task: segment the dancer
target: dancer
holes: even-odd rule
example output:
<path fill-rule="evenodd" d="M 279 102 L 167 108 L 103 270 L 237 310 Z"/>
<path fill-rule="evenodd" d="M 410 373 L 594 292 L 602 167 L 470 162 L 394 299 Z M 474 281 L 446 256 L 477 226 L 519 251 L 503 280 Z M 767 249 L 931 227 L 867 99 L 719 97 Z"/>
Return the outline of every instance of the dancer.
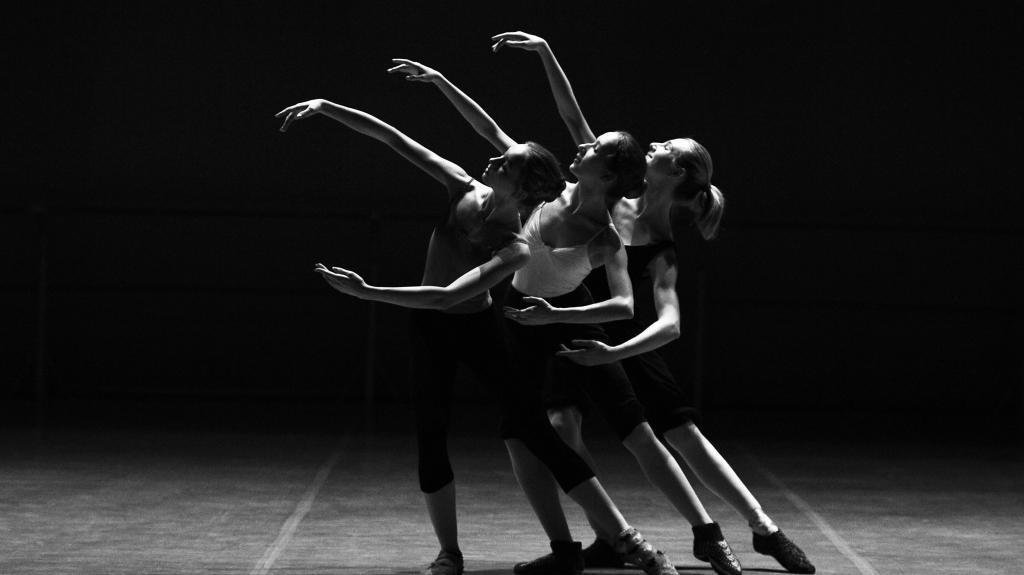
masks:
<path fill-rule="evenodd" d="M 681 454 L 702 483 L 747 519 L 752 533 L 754 550 L 773 557 L 792 573 L 814 573 L 815 568 L 803 552 L 779 529 L 730 466 L 698 428 L 699 414 L 657 350 L 680 335 L 680 312 L 675 288 L 677 269 L 670 214 L 672 206 L 686 208 L 704 239 L 712 239 L 716 234 L 725 204 L 721 191 L 711 183 L 713 166 L 710 155 L 702 145 L 690 138 L 679 138 L 649 145 L 644 193 L 635 199 L 620 199 L 612 209 L 612 218 L 627 247 L 630 279 L 634 290 L 652 289 L 656 320 L 648 325 L 636 318 L 605 325 L 614 345 L 591 339 L 573 341 L 574 350 L 562 350 L 559 355 L 585 366 L 621 361 L 655 431 Z M 494 51 L 505 45 L 539 53 L 561 116 L 577 144 L 594 136 L 579 107 L 569 83 L 547 43 L 542 38 L 520 32 L 494 35 Z M 566 386 L 547 398 L 550 418 L 562 437 L 593 466 L 593 462 L 582 441 L 581 397 L 578 389 Z M 584 552 L 587 566 L 621 566 L 622 562 L 600 537 Z M 592 274 L 586 281 L 597 300 L 609 291 L 601 277 Z M 694 556 L 708 562 L 707 539 L 695 535 Z M 716 537 L 720 531 L 716 524 L 713 530 Z"/>
<path fill-rule="evenodd" d="M 422 572 L 426 575 L 459 575 L 464 571 L 456 524 L 454 475 L 448 458 L 446 440 L 450 411 L 450 395 L 456 363 L 462 360 L 496 388 L 502 407 L 501 434 L 510 452 L 534 453 L 557 477 L 561 488 L 607 529 L 623 534 L 615 542 L 616 549 L 630 557 L 654 554 L 654 550 L 633 540 L 640 536 L 625 521 L 581 458 L 561 441 L 546 420 L 540 401 L 540 389 L 517 386 L 509 376 L 513 371 L 500 318 L 487 291 L 530 257 L 518 234 L 520 205 L 534 203 L 559 191 L 562 186 L 560 171 L 550 152 L 534 143 L 517 144 L 505 136 L 510 144 L 501 156 L 492 158 L 480 182 L 468 176 L 464 170 L 433 153 L 389 125 L 363 112 L 322 100 L 312 100 L 288 107 L 276 115 L 286 116 L 280 130 L 285 131 L 295 121 L 322 114 L 386 144 L 446 186 L 449 191 L 447 209 L 431 236 L 422 286 L 386 288 L 367 285 L 356 273 L 339 268 L 328 269 L 320 263 L 315 268 L 335 289 L 351 295 L 414 308 L 413 327 L 417 340 L 415 352 L 417 429 L 420 485 L 441 550 L 436 560 Z M 552 540 L 552 547 L 572 540 L 565 525 L 566 537 Z M 480 109 L 466 97 L 467 105 Z"/>
<path fill-rule="evenodd" d="M 525 326 L 513 326 L 526 383 L 544 380 L 559 343 L 578 337 L 601 337 L 600 327 L 580 324 L 626 318 L 632 316 L 632 293 L 628 281 L 624 249 L 609 219 L 608 205 L 642 183 L 644 167 L 643 151 L 632 137 L 622 132 L 609 132 L 580 147 L 571 169 L 579 182 L 567 184 L 560 198 L 540 204 L 529 217 L 524 234 L 531 247 L 531 259 L 513 278 L 509 305 L 537 304 L 521 310 L 509 308 L 508 315 Z M 610 365 L 592 369 L 594 394 L 600 396 L 608 407 L 608 416 L 651 479 L 694 526 L 712 523 L 676 463 L 654 436 L 620 366 Z M 550 537 L 550 526 L 566 523 L 556 491 L 545 488 L 549 475 L 528 453 L 512 454 L 516 474 Z M 515 573 L 549 573 L 575 561 L 573 548 L 554 549 L 552 554 L 515 566 Z M 594 304 L 581 282 L 593 267 L 605 265 L 614 297 Z M 659 552 L 647 560 L 635 562 L 649 573 L 675 573 L 675 567 Z M 437 78 L 435 73 L 408 61 L 406 70 L 413 79 Z M 438 86 L 448 95 L 452 88 L 443 81 Z M 559 307 L 533 296 L 547 296 Z M 721 551 L 723 562 L 728 555 L 728 546 Z M 493 143 L 493 135 L 477 130 Z"/>

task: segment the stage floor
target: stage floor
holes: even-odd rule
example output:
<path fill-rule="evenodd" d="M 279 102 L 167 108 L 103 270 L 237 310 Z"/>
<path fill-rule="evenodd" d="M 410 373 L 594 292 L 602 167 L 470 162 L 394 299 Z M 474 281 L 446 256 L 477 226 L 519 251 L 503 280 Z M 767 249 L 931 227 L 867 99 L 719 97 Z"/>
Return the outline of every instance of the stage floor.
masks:
<path fill-rule="evenodd" d="M 416 483 L 415 442 L 404 409 L 384 406 L 365 417 L 357 412 L 340 415 L 334 431 L 197 425 L 168 426 L 26 425 L 0 430 L 0 574 L 337 574 L 384 575 L 417 573 L 436 555 L 436 544 Z M 1024 573 L 1020 549 L 1024 536 L 1024 459 L 1019 444 L 917 440 L 863 441 L 829 438 L 809 429 L 801 438 L 708 433 L 768 512 L 806 552 L 821 574 L 987 574 Z M 468 574 L 511 574 L 511 564 L 547 552 L 547 542 L 515 482 L 505 452 L 486 423 L 458 421 L 450 444 L 460 500 L 461 541 Z M 604 485 L 629 521 L 676 563 L 681 573 L 713 573 L 691 556 L 691 529 L 644 478 L 626 451 L 600 427 L 587 431 Z M 743 518 L 695 482 L 699 494 L 748 572 L 782 572 L 774 560 L 754 553 Z M 592 539 L 580 510 L 568 499 L 565 506 L 577 537 L 586 544 Z"/>

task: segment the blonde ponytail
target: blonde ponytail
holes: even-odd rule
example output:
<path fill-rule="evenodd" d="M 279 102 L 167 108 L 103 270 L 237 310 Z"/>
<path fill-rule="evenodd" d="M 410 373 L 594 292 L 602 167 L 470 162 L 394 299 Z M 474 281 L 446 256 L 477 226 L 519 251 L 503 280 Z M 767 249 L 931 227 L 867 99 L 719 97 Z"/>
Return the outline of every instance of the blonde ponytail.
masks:
<path fill-rule="evenodd" d="M 704 239 L 709 240 L 713 239 L 717 234 L 724 211 L 725 205 L 725 198 L 718 187 L 710 183 L 707 188 L 702 192 L 703 198 L 701 212 L 695 220 L 695 224 Z"/>

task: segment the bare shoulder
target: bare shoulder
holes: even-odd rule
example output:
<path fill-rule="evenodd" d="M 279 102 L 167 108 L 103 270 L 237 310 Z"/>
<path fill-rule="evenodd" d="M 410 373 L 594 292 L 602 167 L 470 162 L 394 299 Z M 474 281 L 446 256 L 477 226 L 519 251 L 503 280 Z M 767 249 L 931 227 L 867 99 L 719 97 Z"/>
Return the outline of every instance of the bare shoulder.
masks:
<path fill-rule="evenodd" d="M 623 246 L 623 242 L 616 229 L 612 224 L 609 223 L 604 225 L 594 238 L 592 244 L 595 251 L 599 250 L 604 253 L 606 257 L 611 257 Z"/>
<path fill-rule="evenodd" d="M 483 184 L 463 172 L 459 178 L 454 179 L 448 183 L 448 194 L 451 201 L 461 200 L 470 194 L 475 192 L 478 187 L 487 188 Z"/>

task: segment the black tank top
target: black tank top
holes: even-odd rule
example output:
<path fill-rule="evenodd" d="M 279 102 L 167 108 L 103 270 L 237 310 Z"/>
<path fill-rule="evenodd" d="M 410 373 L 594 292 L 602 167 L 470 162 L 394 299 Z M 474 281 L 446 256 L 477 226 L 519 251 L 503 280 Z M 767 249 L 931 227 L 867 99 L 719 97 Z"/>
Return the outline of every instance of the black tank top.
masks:
<path fill-rule="evenodd" d="M 610 322 L 602 324 L 613 342 L 617 344 L 634 337 L 656 320 L 656 312 L 653 305 L 652 286 L 648 265 L 656 256 L 666 250 L 674 250 L 674 243 L 671 239 L 654 243 L 636 246 L 625 246 L 628 259 L 628 272 L 634 297 L 634 315 L 633 319 Z M 606 272 L 602 266 L 591 272 L 584 282 L 592 294 L 595 302 L 603 301 L 610 297 Z"/>

